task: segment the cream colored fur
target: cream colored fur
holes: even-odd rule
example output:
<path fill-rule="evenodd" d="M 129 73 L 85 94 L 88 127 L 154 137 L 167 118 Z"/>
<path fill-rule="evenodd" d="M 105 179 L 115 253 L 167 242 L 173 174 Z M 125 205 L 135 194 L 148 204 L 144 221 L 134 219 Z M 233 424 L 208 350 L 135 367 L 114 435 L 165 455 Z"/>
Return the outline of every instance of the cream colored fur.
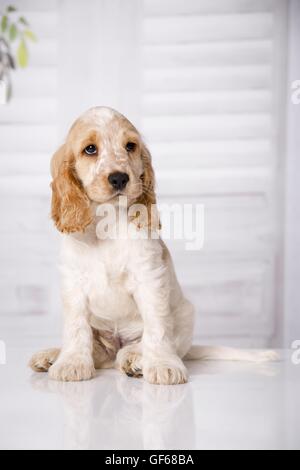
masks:
<path fill-rule="evenodd" d="M 194 308 L 185 297 L 177 280 L 170 254 L 161 239 L 142 239 L 149 231 L 149 227 L 137 227 L 134 238 L 129 232 L 127 239 L 99 240 L 96 234 L 97 219 L 96 210 L 99 203 L 101 184 L 94 178 L 103 177 L 107 164 L 113 170 L 115 165 L 112 156 L 112 151 L 118 153 L 117 136 L 123 124 L 116 112 L 101 107 L 81 119 L 86 128 L 91 121 L 93 126 L 102 136 L 102 160 L 98 157 L 94 161 L 72 154 L 82 184 L 90 200 L 90 212 L 93 222 L 82 232 L 63 234 L 61 258 L 62 292 L 65 327 L 62 349 L 45 351 L 34 356 L 30 364 L 35 371 L 49 371 L 50 378 L 60 381 L 73 381 L 88 380 L 94 377 L 96 368 L 104 368 L 114 365 L 122 372 L 135 377 L 143 376 L 146 381 L 153 384 L 181 384 L 187 382 L 188 376 L 183 358 L 194 358 L 261 361 L 275 358 L 271 353 L 249 353 L 221 348 L 192 348 L 194 320 Z M 137 155 L 132 172 L 136 177 L 141 176 L 143 170 Z M 54 177 L 64 159 L 60 154 L 53 164 Z M 118 197 L 113 201 L 118 212 L 127 210 L 118 206 Z M 114 125 L 115 133 L 111 131 L 115 115 L 118 121 Z M 122 160 L 122 168 L 132 163 Z M 75 140 L 73 127 L 70 140 Z M 108 188 L 105 188 L 105 198 L 108 198 Z M 98 192 L 93 200 L 93 190 Z M 137 189 L 137 182 L 131 190 Z"/>

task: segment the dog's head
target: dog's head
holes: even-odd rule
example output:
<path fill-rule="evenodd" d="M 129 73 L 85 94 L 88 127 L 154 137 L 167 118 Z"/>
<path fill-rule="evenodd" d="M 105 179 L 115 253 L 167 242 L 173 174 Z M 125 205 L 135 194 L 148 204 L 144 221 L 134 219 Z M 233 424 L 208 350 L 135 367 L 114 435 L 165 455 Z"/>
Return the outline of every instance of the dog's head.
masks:
<path fill-rule="evenodd" d="M 52 160 L 52 217 L 59 231 L 64 233 L 83 232 L 93 221 L 91 206 L 92 202 L 99 204 L 110 203 L 117 204 L 120 196 L 126 197 L 129 206 L 136 203 L 145 205 L 149 213 L 149 221 L 152 206 L 156 204 L 154 176 L 151 160 L 151 156 L 136 128 L 122 115 L 116 111 L 105 107 L 97 107 L 88 111 L 75 122 L 69 133 L 65 144 L 57 151 Z"/>

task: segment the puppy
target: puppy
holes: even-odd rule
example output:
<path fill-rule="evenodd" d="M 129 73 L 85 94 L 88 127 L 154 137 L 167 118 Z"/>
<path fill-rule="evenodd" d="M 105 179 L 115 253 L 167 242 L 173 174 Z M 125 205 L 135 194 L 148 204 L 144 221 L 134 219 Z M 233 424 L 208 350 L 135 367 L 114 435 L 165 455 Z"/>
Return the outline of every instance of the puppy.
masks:
<path fill-rule="evenodd" d="M 97 107 L 88 111 L 75 122 L 69 133 L 65 144 L 57 151 L 52 160 L 52 217 L 58 230 L 63 233 L 61 261 L 62 291 L 64 318 L 64 334 L 62 350 L 54 349 L 35 354 L 30 363 L 32 369 L 39 372 L 49 371 L 50 378 L 60 381 L 79 381 L 92 379 L 95 375 L 95 370 L 114 366 L 129 376 L 142 377 L 151 384 L 173 385 L 187 383 L 187 371 L 182 359 L 216 359 L 262 361 L 274 359 L 274 352 L 250 352 L 219 348 L 192 347 L 194 308 L 185 297 L 177 280 L 170 254 L 159 236 L 160 225 L 156 202 L 154 173 L 150 154 L 138 131 L 123 115 L 109 108 Z"/>

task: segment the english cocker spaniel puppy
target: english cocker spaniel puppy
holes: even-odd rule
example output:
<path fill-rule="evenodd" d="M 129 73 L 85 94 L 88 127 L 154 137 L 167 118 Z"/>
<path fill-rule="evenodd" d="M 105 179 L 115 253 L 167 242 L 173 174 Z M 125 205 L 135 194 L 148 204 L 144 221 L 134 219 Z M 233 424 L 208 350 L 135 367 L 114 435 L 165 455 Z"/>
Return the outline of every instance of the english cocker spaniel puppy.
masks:
<path fill-rule="evenodd" d="M 96 369 L 115 367 L 129 376 L 140 377 L 153 384 L 181 384 L 187 382 L 187 371 L 182 359 L 268 360 L 273 358 L 273 352 L 249 352 L 220 348 L 192 347 L 194 308 L 184 295 L 177 280 L 169 252 L 159 236 L 160 223 L 156 203 L 154 173 L 149 152 L 136 128 L 121 114 L 109 108 L 99 107 L 90 110 L 78 119 L 71 128 L 65 144 L 57 151 L 52 160 L 52 217 L 58 230 L 63 233 L 61 264 L 63 309 L 64 313 L 64 334 L 62 350 L 53 349 L 36 354 L 30 364 L 33 370 L 40 372 L 49 371 L 50 378 L 60 381 L 75 381 L 88 380 L 94 377 Z"/>

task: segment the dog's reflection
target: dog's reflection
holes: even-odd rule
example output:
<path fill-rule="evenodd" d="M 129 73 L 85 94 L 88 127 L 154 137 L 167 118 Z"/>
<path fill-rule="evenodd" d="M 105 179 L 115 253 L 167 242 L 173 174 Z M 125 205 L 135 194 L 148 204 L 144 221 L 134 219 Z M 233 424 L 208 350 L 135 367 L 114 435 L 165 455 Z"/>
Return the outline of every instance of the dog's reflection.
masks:
<path fill-rule="evenodd" d="M 73 450 L 80 449 L 169 449 L 193 449 L 195 445 L 195 431 L 193 401 L 192 391 L 189 385 L 169 386 L 157 386 L 147 384 L 144 380 L 132 379 L 113 371 L 101 371 L 96 379 L 90 382 L 70 383 L 57 382 L 49 380 L 47 375 L 33 375 L 31 381 L 33 387 L 37 390 L 57 394 L 62 397 L 65 417 L 64 448 Z"/>

